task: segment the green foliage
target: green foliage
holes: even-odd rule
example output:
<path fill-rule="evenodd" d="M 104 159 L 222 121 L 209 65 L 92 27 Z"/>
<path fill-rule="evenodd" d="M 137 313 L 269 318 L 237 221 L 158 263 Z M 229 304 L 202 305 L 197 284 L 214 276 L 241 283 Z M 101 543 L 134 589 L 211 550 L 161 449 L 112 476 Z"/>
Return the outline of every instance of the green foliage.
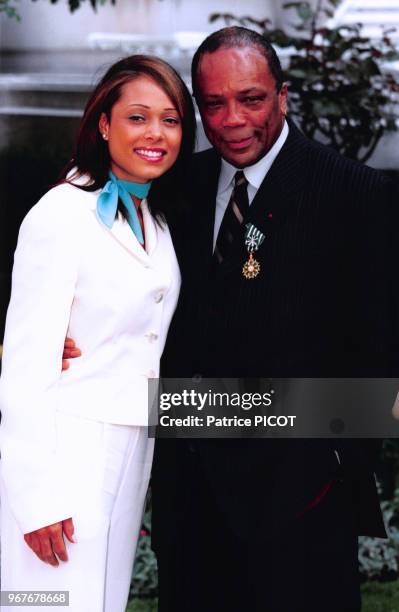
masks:
<path fill-rule="evenodd" d="M 388 536 L 388 540 L 365 537 L 359 538 L 359 567 L 361 575 L 367 580 L 374 579 L 393 579 L 397 577 L 399 566 L 399 489 L 396 489 L 393 499 L 382 501 L 381 505 Z"/>
<path fill-rule="evenodd" d="M 130 594 L 130 597 L 154 597 L 157 592 L 157 586 L 158 582 L 157 575 L 157 565 L 155 556 L 151 548 L 151 539 L 150 535 L 151 523 L 151 512 L 148 508 L 144 517 L 136 555 L 134 570 Z"/>
<path fill-rule="evenodd" d="M 399 439 L 384 439 L 382 449 L 376 471 L 377 479 L 381 487 L 380 496 L 381 501 L 393 498 L 398 478 L 399 468 Z"/>
<path fill-rule="evenodd" d="M 309 2 L 290 2 L 283 5 L 285 9 L 295 9 L 298 22 L 294 27 L 296 33 L 292 35 L 280 29 L 272 29 L 270 19 L 258 20 L 248 16 L 236 17 L 231 14 L 212 14 L 209 21 L 223 19 L 228 26 L 234 22 L 244 26 L 259 28 L 272 43 L 279 47 L 291 50 L 286 75 L 290 93 L 290 113 L 308 137 L 321 140 L 344 155 L 364 162 L 370 157 L 384 132 L 397 129 L 397 104 L 399 83 L 392 73 L 386 70 L 387 62 L 399 59 L 399 55 L 387 31 L 383 31 L 377 41 L 361 35 L 361 24 L 329 28 L 322 24 L 323 18 L 332 16 L 340 0 L 327 0 L 324 4 L 319 0 L 314 9 Z"/>
<path fill-rule="evenodd" d="M 4 12 L 7 17 L 14 18 L 20 21 L 21 19 L 17 9 L 16 4 L 17 0 L 0 0 L 0 13 Z M 94 11 L 96 11 L 98 7 L 106 4 L 110 2 L 112 5 L 116 5 L 116 0 L 88 0 L 90 4 Z M 80 8 L 84 2 L 88 1 L 86 0 L 67 0 L 70 11 L 73 12 Z M 59 2 L 59 0 L 49 0 L 51 4 L 55 4 Z M 35 2 L 38 0 L 33 0 L 31 1 Z"/>
<path fill-rule="evenodd" d="M 383 443 L 382 453 L 382 457 L 386 459 L 390 459 L 396 462 L 396 465 L 399 466 L 399 439 L 395 438 L 396 439 L 385 439 Z"/>
<path fill-rule="evenodd" d="M 20 21 L 20 17 L 17 10 L 15 2 L 15 0 L 0 0 L 0 16 L 2 12 L 3 13 L 8 17 L 10 18 L 14 18 L 18 21 Z"/>
<path fill-rule="evenodd" d="M 135 600 L 130 601 L 127 607 L 126 612 L 157 612 L 158 609 L 157 600 L 153 599 L 147 600 L 139 600 L 135 599 Z"/>
<path fill-rule="evenodd" d="M 96 11 L 99 5 L 100 6 L 106 4 L 107 2 L 111 2 L 111 4 L 115 6 L 116 0 L 88 0 L 92 8 Z M 80 8 L 83 2 L 86 2 L 86 0 L 68 0 L 68 3 L 70 11 L 73 12 Z M 50 0 L 51 5 L 52 4 L 56 4 L 59 0 Z M 32 1 L 36 1 L 38 0 L 34 0 Z"/>
<path fill-rule="evenodd" d="M 14 18 L 18 21 L 22 20 L 18 12 L 17 3 L 18 0 L 0 0 L 0 14 L 4 12 L 7 17 Z M 94 11 L 96 11 L 98 7 L 103 5 L 109 2 L 113 5 L 116 5 L 116 0 L 88 0 Z M 68 5 L 71 12 L 73 12 L 80 8 L 83 2 L 86 2 L 86 0 L 68 0 Z M 60 0 L 49 0 L 51 4 L 55 4 Z M 35 2 L 38 0 L 33 0 L 31 1 Z"/>
<path fill-rule="evenodd" d="M 370 582 L 362 585 L 362 602 L 363 600 L 362 612 L 397 612 L 399 609 L 399 581 L 397 580 L 393 582 L 385 583 Z M 143 609 L 142 612 L 147 612 L 147 609 Z"/>

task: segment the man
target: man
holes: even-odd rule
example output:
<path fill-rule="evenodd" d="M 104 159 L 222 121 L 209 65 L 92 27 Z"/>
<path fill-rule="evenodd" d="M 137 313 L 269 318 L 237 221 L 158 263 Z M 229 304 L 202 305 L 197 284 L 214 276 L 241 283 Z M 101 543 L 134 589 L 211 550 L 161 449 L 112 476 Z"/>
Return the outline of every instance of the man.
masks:
<path fill-rule="evenodd" d="M 287 117 L 287 92 L 278 58 L 269 43 L 255 32 L 242 28 L 226 28 L 209 36 L 195 54 L 192 67 L 193 88 L 207 136 L 214 148 L 196 155 L 189 181 L 193 203 L 184 228 L 175 236 L 183 277 L 182 292 L 164 354 L 164 375 L 175 377 L 342 377 L 390 376 L 395 336 L 393 303 L 391 299 L 390 214 L 393 188 L 388 180 L 375 171 L 345 159 L 325 147 L 308 141 Z M 357 549 L 357 534 L 385 536 L 372 472 L 378 446 L 368 440 L 201 440 L 158 440 L 153 473 L 153 545 L 159 561 L 159 612 L 357 612 L 360 608 Z M 260 270 L 248 251 L 245 234 L 247 223 L 266 236 L 254 255 Z"/>
<path fill-rule="evenodd" d="M 188 181 L 192 196 L 191 211 L 174 235 L 182 273 L 182 291 L 163 358 L 163 376 L 192 378 L 211 377 L 299 377 L 390 376 L 396 335 L 391 290 L 391 216 L 392 184 L 381 175 L 304 138 L 287 116 L 287 92 L 279 61 L 271 45 L 261 35 L 243 28 L 225 28 L 209 36 L 195 54 L 192 68 L 193 88 L 207 136 L 214 148 L 196 155 Z M 385 536 L 372 472 L 377 448 L 371 441 L 230 439 L 157 440 L 153 477 L 153 544 L 159 564 L 159 608 L 161 612 L 353 612 L 360 610 L 357 552 L 357 533 Z M 245 232 L 248 224 L 265 237 L 255 254 L 249 252 Z"/>

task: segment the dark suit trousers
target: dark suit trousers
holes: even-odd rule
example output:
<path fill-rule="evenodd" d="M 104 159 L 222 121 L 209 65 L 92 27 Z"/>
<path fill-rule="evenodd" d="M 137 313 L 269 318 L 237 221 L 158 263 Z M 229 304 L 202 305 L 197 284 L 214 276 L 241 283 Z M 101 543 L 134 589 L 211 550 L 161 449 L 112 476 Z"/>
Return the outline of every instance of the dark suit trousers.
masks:
<path fill-rule="evenodd" d="M 253 537 L 249 523 L 246 541 L 241 540 L 227 525 L 223 511 L 218 508 L 203 472 L 200 459 L 194 443 L 194 451 L 185 445 L 176 476 L 179 481 L 177 511 L 172 524 L 165 525 L 167 542 L 161 548 L 162 555 L 158 554 L 159 576 L 159 612 L 359 612 L 361 607 L 357 554 L 357 538 L 347 505 L 344 484 L 336 482 L 320 503 L 302 517 L 288 524 L 282 533 L 270 534 L 264 525 L 265 538 Z"/>

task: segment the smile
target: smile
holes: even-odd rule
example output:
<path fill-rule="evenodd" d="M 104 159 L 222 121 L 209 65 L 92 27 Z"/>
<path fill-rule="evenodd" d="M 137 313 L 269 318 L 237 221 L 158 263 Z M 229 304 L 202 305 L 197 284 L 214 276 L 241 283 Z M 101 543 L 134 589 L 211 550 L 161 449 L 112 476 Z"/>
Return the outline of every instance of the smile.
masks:
<path fill-rule="evenodd" d="M 246 148 L 252 143 L 253 138 L 252 136 L 238 141 L 225 141 L 228 147 L 234 150 L 238 150 Z"/>
<path fill-rule="evenodd" d="M 138 156 L 147 161 L 152 162 L 157 162 L 161 160 L 166 154 L 166 151 L 162 149 L 135 149 L 134 151 Z"/>

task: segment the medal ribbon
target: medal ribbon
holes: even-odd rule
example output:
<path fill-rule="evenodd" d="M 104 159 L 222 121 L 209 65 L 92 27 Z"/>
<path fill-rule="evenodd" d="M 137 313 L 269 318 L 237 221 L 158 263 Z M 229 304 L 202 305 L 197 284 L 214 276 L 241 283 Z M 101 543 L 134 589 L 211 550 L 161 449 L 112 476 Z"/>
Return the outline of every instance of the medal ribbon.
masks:
<path fill-rule="evenodd" d="M 248 252 L 253 253 L 251 252 L 257 251 L 265 239 L 265 235 L 251 223 L 247 223 L 245 227 L 246 228 L 245 237 L 245 245 L 247 246 Z"/>

